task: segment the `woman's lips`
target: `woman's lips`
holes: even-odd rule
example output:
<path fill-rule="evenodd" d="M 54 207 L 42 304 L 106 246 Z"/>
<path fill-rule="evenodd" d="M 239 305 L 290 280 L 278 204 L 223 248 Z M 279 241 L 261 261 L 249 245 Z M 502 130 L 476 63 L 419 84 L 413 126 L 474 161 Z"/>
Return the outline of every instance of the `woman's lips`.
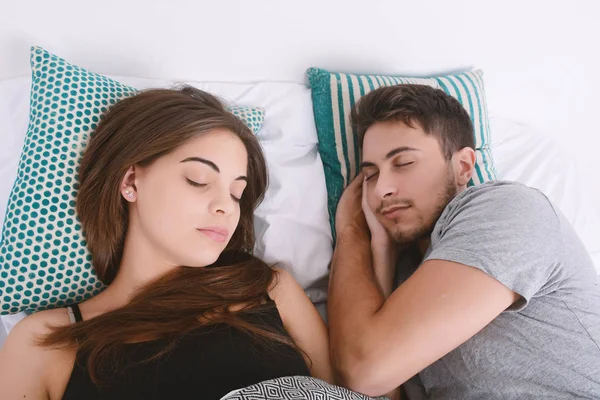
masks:
<path fill-rule="evenodd" d="M 228 231 L 226 229 L 218 227 L 208 227 L 206 228 L 197 229 L 197 230 L 210 238 L 220 243 L 222 243 L 226 241 L 229 235 Z"/>

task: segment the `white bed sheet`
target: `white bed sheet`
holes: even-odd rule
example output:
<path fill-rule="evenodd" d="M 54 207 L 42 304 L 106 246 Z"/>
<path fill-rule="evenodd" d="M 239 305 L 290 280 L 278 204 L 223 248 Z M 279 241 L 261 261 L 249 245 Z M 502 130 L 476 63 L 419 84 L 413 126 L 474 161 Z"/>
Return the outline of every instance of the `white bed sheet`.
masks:
<path fill-rule="evenodd" d="M 517 181 L 538 189 L 545 193 L 569 220 L 584 243 L 590 255 L 599 274 L 600 274 L 600 206 L 600 199 L 594 199 L 594 193 L 588 185 L 595 183 L 584 181 L 574 160 L 547 136 L 543 135 L 526 125 L 515 123 L 501 117 L 492 115 L 491 119 L 492 137 L 492 149 L 499 175 L 503 179 Z"/>

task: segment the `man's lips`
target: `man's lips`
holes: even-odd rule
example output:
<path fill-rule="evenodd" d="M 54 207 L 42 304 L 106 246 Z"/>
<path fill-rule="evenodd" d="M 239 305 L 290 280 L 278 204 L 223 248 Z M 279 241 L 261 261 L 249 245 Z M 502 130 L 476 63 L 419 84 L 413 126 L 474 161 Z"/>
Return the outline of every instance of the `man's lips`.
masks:
<path fill-rule="evenodd" d="M 393 206 L 387 207 L 381 210 L 381 215 L 388 219 L 394 219 L 398 217 L 405 211 L 411 207 L 409 206 L 405 206 L 395 205 Z"/>

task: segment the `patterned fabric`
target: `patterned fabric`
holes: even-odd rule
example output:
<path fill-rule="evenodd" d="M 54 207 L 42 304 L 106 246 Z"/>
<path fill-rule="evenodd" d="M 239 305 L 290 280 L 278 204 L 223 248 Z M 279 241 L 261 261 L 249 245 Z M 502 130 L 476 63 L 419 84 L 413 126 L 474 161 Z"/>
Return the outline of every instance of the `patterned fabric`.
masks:
<path fill-rule="evenodd" d="M 68 63 L 64 60 L 38 47 L 32 47 L 31 52 L 32 82 L 30 105 L 30 121 L 13 188 L 10 194 L 0 247 L 0 314 L 12 314 L 26 309 L 37 310 L 62 306 L 87 299 L 101 290 L 102 285 L 95 275 L 80 223 L 75 212 L 75 202 L 78 186 L 78 165 L 89 137 L 108 108 L 118 101 L 136 93 L 135 89 Z M 235 107 L 230 109 L 256 133 L 263 124 L 264 109 Z"/>
<path fill-rule="evenodd" d="M 337 386 L 332 385 L 315 378 L 303 376 L 296 376 L 292 377 L 284 377 L 263 382 L 240 389 L 224 396 L 221 400 L 326 400 L 367 400 L 372 398 L 350 390 Z M 377 397 L 381 400 L 387 399 L 387 397 Z"/>
<path fill-rule="evenodd" d="M 229 106 L 228 111 L 235 115 L 245 123 L 254 133 L 254 134 L 258 135 L 261 128 L 263 124 L 265 115 L 265 109 L 258 107 L 254 107 L 252 108 L 240 106 Z"/>
<path fill-rule="evenodd" d="M 483 72 L 478 70 L 459 74 L 432 78 L 415 78 L 335 73 L 311 67 L 307 72 L 312 91 L 313 107 L 319 142 L 319 150 L 324 166 L 328 196 L 328 207 L 332 232 L 335 236 L 334 223 L 337 204 L 344 189 L 359 172 L 360 154 L 357 137 L 351 126 L 350 113 L 352 107 L 360 97 L 380 87 L 402 84 L 424 84 L 442 90 L 458 99 L 470 116 L 474 126 L 477 159 L 473 178 L 469 184 L 473 185 L 496 179 L 497 175 L 490 148 L 491 141 L 488 115 L 483 82 Z"/>

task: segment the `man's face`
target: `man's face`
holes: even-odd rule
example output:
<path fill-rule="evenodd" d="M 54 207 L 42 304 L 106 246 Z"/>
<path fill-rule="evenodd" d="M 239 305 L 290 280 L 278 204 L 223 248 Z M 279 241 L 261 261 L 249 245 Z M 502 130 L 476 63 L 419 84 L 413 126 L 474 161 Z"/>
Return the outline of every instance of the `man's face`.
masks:
<path fill-rule="evenodd" d="M 367 203 L 377 218 L 397 243 L 402 245 L 413 243 L 430 235 L 435 224 L 446 206 L 459 190 L 452 162 L 445 159 L 441 146 L 436 137 L 426 134 L 416 122 L 413 128 L 399 121 L 388 121 L 374 124 L 366 131 L 363 144 L 363 154 L 362 171 L 366 177 Z"/>

